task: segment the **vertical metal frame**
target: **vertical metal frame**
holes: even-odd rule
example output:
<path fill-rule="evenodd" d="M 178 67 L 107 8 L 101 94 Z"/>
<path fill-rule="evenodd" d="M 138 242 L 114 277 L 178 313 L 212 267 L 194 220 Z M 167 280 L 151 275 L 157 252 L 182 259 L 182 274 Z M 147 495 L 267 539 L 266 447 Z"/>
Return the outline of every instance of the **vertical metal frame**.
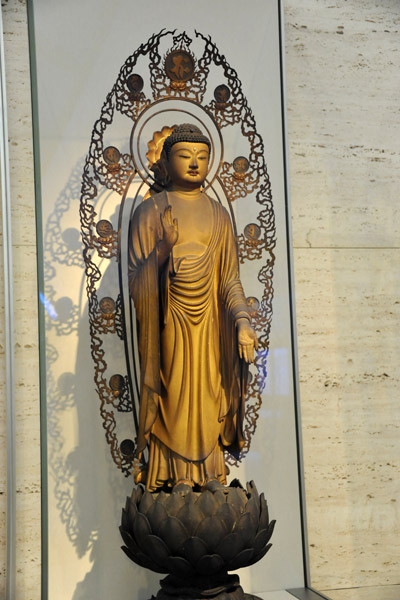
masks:
<path fill-rule="evenodd" d="M 7 451 L 7 562 L 6 595 L 7 600 L 14 600 L 16 593 L 15 583 L 16 579 L 16 455 L 15 432 L 15 382 L 14 359 L 14 330 L 13 297 L 12 241 L 11 232 L 11 201 L 8 144 L 7 109 L 4 48 L 3 39 L 3 27 L 2 14 L 0 9 L 0 158 L 2 210 L 3 258 L 4 280 L 5 325 L 6 387 Z"/>
<path fill-rule="evenodd" d="M 293 383 L 295 402 L 296 436 L 298 463 L 299 492 L 300 498 L 304 569 L 305 586 L 309 585 L 309 567 L 305 499 L 304 474 L 302 447 L 300 400 L 297 343 L 297 330 L 295 306 L 294 272 L 293 265 L 293 250 L 290 203 L 289 166 L 288 138 L 286 125 L 287 111 L 286 97 L 285 62 L 284 12 L 283 1 L 278 0 L 279 8 L 280 63 L 281 75 L 281 103 L 282 125 L 282 140 L 284 160 L 284 176 L 286 207 L 286 238 L 288 253 L 288 266 L 289 292 L 292 346 L 292 361 Z"/>
<path fill-rule="evenodd" d="M 41 177 L 39 133 L 38 100 L 36 54 L 34 16 L 33 0 L 26 0 L 29 46 L 32 120 L 33 153 L 34 165 L 35 206 L 36 224 L 37 279 L 38 295 L 37 299 L 38 315 L 39 355 L 40 399 L 40 445 L 41 467 L 41 599 L 48 600 L 48 518 L 47 495 L 48 484 L 47 477 L 47 408 L 46 385 L 46 366 L 45 323 L 44 308 L 40 299 L 44 294 L 44 279 L 42 250 L 43 246 Z"/>

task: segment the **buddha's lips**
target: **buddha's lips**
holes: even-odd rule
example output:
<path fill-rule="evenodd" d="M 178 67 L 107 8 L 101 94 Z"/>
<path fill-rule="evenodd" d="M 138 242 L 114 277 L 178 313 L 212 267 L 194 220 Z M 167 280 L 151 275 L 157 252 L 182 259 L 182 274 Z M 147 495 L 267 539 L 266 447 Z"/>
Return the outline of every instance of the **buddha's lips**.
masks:
<path fill-rule="evenodd" d="M 195 170 L 190 170 L 189 172 L 189 176 L 190 175 L 194 176 L 199 174 L 199 171 Z"/>

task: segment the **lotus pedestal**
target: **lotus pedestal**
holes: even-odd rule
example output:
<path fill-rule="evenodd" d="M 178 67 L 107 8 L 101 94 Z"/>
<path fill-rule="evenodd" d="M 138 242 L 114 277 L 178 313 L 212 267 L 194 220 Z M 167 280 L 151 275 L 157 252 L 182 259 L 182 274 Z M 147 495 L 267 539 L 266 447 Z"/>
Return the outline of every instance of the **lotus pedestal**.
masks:
<path fill-rule="evenodd" d="M 236 479 L 228 487 L 212 481 L 199 492 L 193 492 L 189 485 L 177 484 L 170 493 L 160 492 L 154 493 L 146 492 L 142 486 L 135 487 L 122 512 L 121 534 L 126 545 L 123 549 L 130 559 L 140 566 L 168 576 L 161 581 L 161 588 L 157 595 L 157 600 L 197 599 L 240 600 L 251 597 L 242 590 L 238 575 L 228 575 L 229 571 L 254 564 L 268 552 L 275 522 L 269 520 L 268 509 L 264 494 L 259 495 L 254 482 L 248 483 L 245 490 Z"/>

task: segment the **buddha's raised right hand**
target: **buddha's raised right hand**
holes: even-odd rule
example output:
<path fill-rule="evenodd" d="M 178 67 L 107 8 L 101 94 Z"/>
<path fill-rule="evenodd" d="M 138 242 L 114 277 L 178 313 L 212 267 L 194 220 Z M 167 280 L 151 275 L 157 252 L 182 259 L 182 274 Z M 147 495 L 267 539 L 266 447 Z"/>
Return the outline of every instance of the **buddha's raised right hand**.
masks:
<path fill-rule="evenodd" d="M 171 248 L 175 245 L 177 241 L 179 236 L 178 227 L 178 221 L 176 218 L 172 219 L 172 206 L 168 205 L 164 211 L 163 215 L 160 215 L 163 232 L 163 241 Z"/>
<path fill-rule="evenodd" d="M 163 232 L 163 236 L 157 247 L 159 266 L 162 266 L 168 258 L 173 247 L 176 243 L 179 237 L 178 226 L 178 220 L 172 218 L 172 206 L 168 204 L 163 214 L 159 214 Z"/>

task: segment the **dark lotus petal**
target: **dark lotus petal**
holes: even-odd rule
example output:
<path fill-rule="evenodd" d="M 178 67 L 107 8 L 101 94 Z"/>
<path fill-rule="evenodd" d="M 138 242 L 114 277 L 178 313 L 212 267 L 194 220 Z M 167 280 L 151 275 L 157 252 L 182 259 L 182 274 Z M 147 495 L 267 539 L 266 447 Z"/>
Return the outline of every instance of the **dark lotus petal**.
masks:
<path fill-rule="evenodd" d="M 236 511 L 238 515 L 244 512 L 245 506 L 247 502 L 247 498 L 246 494 L 243 489 L 239 488 L 232 488 L 229 492 L 227 499 L 227 503 L 233 507 Z"/>
<path fill-rule="evenodd" d="M 232 516 L 233 514 L 234 521 L 236 521 L 242 513 L 241 509 L 230 503 L 229 496 L 228 496 L 226 504 L 231 512 Z"/>
<path fill-rule="evenodd" d="M 157 494 L 156 495 L 156 502 L 159 502 L 163 504 L 167 502 L 170 496 L 170 494 L 167 494 L 163 491 L 162 491 Z"/>
<path fill-rule="evenodd" d="M 195 576 L 195 570 L 187 560 L 181 557 L 175 556 L 170 556 L 167 561 L 167 567 L 169 572 L 179 577 Z"/>
<path fill-rule="evenodd" d="M 210 516 L 214 515 L 218 507 L 218 505 L 213 493 L 209 489 L 200 494 L 196 504 L 198 508 L 202 511 L 205 516 Z"/>
<path fill-rule="evenodd" d="M 229 487 L 234 488 L 239 488 L 243 489 L 243 487 L 239 480 L 236 477 L 229 485 Z"/>
<path fill-rule="evenodd" d="M 130 524 L 131 529 L 133 527 L 133 523 L 136 517 L 137 511 L 137 507 L 135 502 L 131 500 L 130 501 L 128 508 L 128 517 Z"/>
<path fill-rule="evenodd" d="M 269 545 L 265 546 L 263 550 L 257 555 L 253 556 L 253 557 L 250 561 L 247 566 L 250 566 L 254 564 L 263 558 L 269 550 L 271 548 L 272 544 L 267 544 Z"/>
<path fill-rule="evenodd" d="M 268 540 L 270 539 L 273 533 L 275 527 L 276 521 L 277 520 L 272 520 L 274 521 L 271 521 L 268 527 Z"/>
<path fill-rule="evenodd" d="M 263 529 L 257 533 L 256 537 L 253 543 L 253 548 L 256 555 L 262 550 L 269 540 L 268 529 Z"/>
<path fill-rule="evenodd" d="M 263 492 L 260 496 L 260 517 L 259 530 L 267 528 L 269 523 L 269 517 L 267 503 L 266 503 L 264 494 Z"/>
<path fill-rule="evenodd" d="M 185 541 L 181 547 L 177 550 L 177 554 L 178 554 L 190 560 L 191 563 L 195 566 L 199 559 L 203 556 L 207 554 L 207 547 L 203 540 L 196 536 L 192 536 Z"/>
<path fill-rule="evenodd" d="M 158 537 L 154 535 L 150 535 L 147 537 L 146 550 L 146 554 L 155 562 L 161 567 L 166 568 L 166 562 L 170 555 L 170 553 L 166 545 L 163 540 Z"/>
<path fill-rule="evenodd" d="M 135 556 L 137 564 L 158 573 L 168 573 L 168 569 L 166 568 L 161 567 L 151 560 L 149 557 L 142 553 L 139 553 L 135 555 Z"/>
<path fill-rule="evenodd" d="M 178 518 L 168 516 L 160 527 L 159 534 L 166 544 L 169 549 L 174 552 L 180 547 L 189 536 L 188 532 L 182 523 Z"/>
<path fill-rule="evenodd" d="M 227 535 L 228 531 L 223 523 L 218 517 L 214 517 L 210 516 L 201 521 L 199 525 L 196 530 L 195 535 L 202 539 L 205 543 L 209 551 L 210 552 L 214 552 L 216 548 L 226 535 Z"/>
<path fill-rule="evenodd" d="M 217 490 L 219 491 L 214 492 L 214 496 L 216 501 L 217 501 L 218 505 L 225 504 L 227 499 L 227 494 L 226 492 L 222 490 Z"/>
<path fill-rule="evenodd" d="M 246 512 L 250 514 L 252 518 L 253 526 L 256 530 L 258 528 L 259 524 L 259 518 L 260 514 L 259 507 L 259 503 L 255 497 L 251 497 L 248 501 L 246 505 Z"/>
<path fill-rule="evenodd" d="M 216 550 L 216 553 L 220 555 L 225 561 L 229 561 L 240 552 L 243 548 L 244 544 L 239 534 L 235 533 L 230 533 L 221 541 Z"/>
<path fill-rule="evenodd" d="M 254 497 L 258 502 L 259 496 L 258 491 L 256 486 L 253 480 L 248 483 L 247 484 L 247 491 L 250 497 Z"/>
<path fill-rule="evenodd" d="M 162 524 L 168 516 L 164 504 L 159 502 L 155 501 L 149 510 L 146 516 L 150 524 L 151 529 L 154 534 L 158 535 L 160 528 Z"/>
<path fill-rule="evenodd" d="M 233 532 L 238 533 L 243 541 L 243 547 L 251 547 L 254 539 L 258 528 L 254 527 L 251 515 L 248 513 L 243 513 L 236 522 L 234 526 Z"/>
<path fill-rule="evenodd" d="M 222 558 L 216 554 L 211 555 L 206 555 L 201 558 L 198 562 L 196 566 L 196 571 L 202 575 L 211 575 L 215 574 L 221 570 L 224 566 L 224 562 Z"/>
<path fill-rule="evenodd" d="M 136 563 L 136 559 L 134 554 L 128 547 L 122 546 L 121 548 L 128 557 L 131 560 Z"/>
<path fill-rule="evenodd" d="M 133 553 L 129 548 L 123 547 L 121 548 L 125 553 L 132 561 L 140 566 L 162 574 L 168 572 L 168 571 L 159 567 L 143 554 L 139 552 L 140 553 Z"/>
<path fill-rule="evenodd" d="M 123 539 L 125 543 L 130 550 L 135 553 L 140 552 L 140 550 L 135 541 L 130 534 L 130 533 L 125 530 L 124 531 L 122 527 L 120 527 L 120 532 Z"/>
<path fill-rule="evenodd" d="M 236 518 L 237 517 L 236 512 L 229 504 L 224 503 L 220 505 L 216 513 L 216 517 L 218 517 L 224 524 L 226 528 L 228 533 L 231 532 Z"/>
<path fill-rule="evenodd" d="M 123 508 L 122 511 L 121 524 L 125 529 L 129 529 L 129 520 L 127 510 Z M 129 498 L 128 499 L 129 501 Z"/>
<path fill-rule="evenodd" d="M 131 501 L 135 504 L 139 504 L 140 501 L 143 494 L 144 488 L 140 485 L 135 488 L 133 488 L 131 496 Z"/>
<path fill-rule="evenodd" d="M 133 526 L 133 530 L 134 538 L 137 544 L 145 551 L 147 537 L 151 534 L 151 530 L 150 525 L 146 516 L 138 512 L 134 521 Z"/>
<path fill-rule="evenodd" d="M 128 495 L 126 498 L 125 511 L 128 512 L 131 500 L 131 499 Z"/>
<path fill-rule="evenodd" d="M 243 550 L 228 563 L 227 569 L 228 571 L 237 569 L 243 567 L 247 566 L 253 555 L 253 548 L 248 548 Z"/>
<path fill-rule="evenodd" d="M 169 516 L 176 516 L 179 511 L 185 504 L 188 500 L 187 496 L 183 496 L 182 494 L 178 493 L 172 493 L 166 501 L 164 505 Z"/>
<path fill-rule="evenodd" d="M 194 534 L 200 522 L 204 519 L 204 515 L 197 505 L 197 503 L 189 502 L 182 507 L 177 514 L 177 518 L 185 527 L 189 533 L 188 537 Z"/>
<path fill-rule="evenodd" d="M 154 498 L 152 494 L 150 492 L 146 491 L 143 495 L 138 508 L 139 511 L 144 514 L 147 515 L 147 513 L 153 504 L 154 502 Z"/>

